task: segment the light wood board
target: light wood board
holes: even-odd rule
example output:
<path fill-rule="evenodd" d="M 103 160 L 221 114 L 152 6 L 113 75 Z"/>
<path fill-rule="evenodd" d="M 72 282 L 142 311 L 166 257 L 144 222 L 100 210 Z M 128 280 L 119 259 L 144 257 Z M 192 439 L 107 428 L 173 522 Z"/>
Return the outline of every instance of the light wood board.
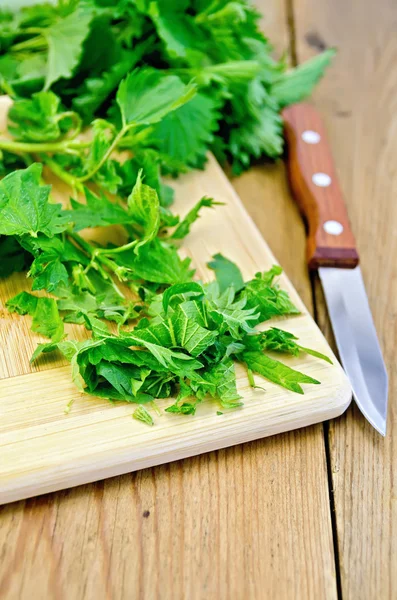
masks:
<path fill-rule="evenodd" d="M 350 401 L 350 387 L 342 370 L 336 362 L 333 366 L 308 356 L 289 359 L 288 363 L 321 381 L 321 386 L 305 386 L 305 395 L 301 396 L 265 382 L 266 392 L 249 387 L 243 367 L 237 366 L 238 387 L 244 398 L 245 407 L 217 416 L 214 401 L 203 402 L 194 418 L 165 414 L 157 419 L 155 427 L 148 427 L 132 419 L 133 405 L 126 403 L 116 404 L 82 395 L 72 383 L 68 366 L 52 368 L 47 359 L 45 370 L 6 378 L 0 384 L 0 453 L 2 460 L 0 487 L 0 502 L 6 502 L 92 481 L 296 428 L 334 417 L 344 411 Z M 256 271 L 269 268 L 275 260 L 216 161 L 211 157 L 205 172 L 191 173 L 174 184 L 178 198 L 174 209 L 186 212 L 203 195 L 212 195 L 226 206 L 205 212 L 186 241 L 183 251 L 192 257 L 199 278 L 205 281 L 213 276 L 205 264 L 218 251 L 239 264 L 245 277 L 252 277 Z M 295 334 L 307 345 L 329 354 L 328 345 L 287 279 L 283 276 L 280 282 L 303 312 L 298 317 L 282 319 L 282 326 Z M 28 323 L 29 319 L 15 315 L 10 318 L 4 310 L 2 331 L 7 331 L 3 341 L 5 356 L 10 348 L 16 353 L 21 345 L 19 324 Z M 71 400 L 75 400 L 70 414 L 64 414 L 65 407 Z M 7 296 L 9 286 L 3 284 L 2 293 Z M 160 406 L 170 405 L 170 399 L 160 402 Z"/>

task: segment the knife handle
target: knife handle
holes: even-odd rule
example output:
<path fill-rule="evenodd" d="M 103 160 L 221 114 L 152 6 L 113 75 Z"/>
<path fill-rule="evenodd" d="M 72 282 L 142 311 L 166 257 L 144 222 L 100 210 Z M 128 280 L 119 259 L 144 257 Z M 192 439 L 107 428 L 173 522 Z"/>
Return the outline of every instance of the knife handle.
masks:
<path fill-rule="evenodd" d="M 330 147 L 326 138 L 325 128 L 317 111 L 308 103 L 299 103 L 284 109 L 283 114 L 288 155 L 287 166 L 291 188 L 300 209 L 308 225 L 307 260 L 310 270 L 323 266 L 346 268 L 354 268 L 359 262 L 354 236 L 351 230 L 344 200 L 333 162 Z"/>

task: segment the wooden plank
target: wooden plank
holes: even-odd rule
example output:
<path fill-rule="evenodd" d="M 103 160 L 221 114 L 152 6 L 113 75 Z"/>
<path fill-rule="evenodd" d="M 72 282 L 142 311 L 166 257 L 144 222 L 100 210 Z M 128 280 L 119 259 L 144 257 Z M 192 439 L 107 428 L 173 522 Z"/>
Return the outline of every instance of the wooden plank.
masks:
<path fill-rule="evenodd" d="M 319 49 L 335 45 L 339 51 L 334 65 L 315 93 L 315 102 L 325 117 L 339 175 L 346 197 L 353 230 L 356 236 L 366 288 L 388 369 L 390 380 L 388 427 L 387 438 L 383 439 L 368 425 L 355 406 L 343 418 L 331 423 L 329 439 L 335 504 L 342 593 L 344 599 L 394 598 L 397 586 L 397 455 L 394 442 L 397 432 L 396 408 L 397 378 L 395 354 L 397 343 L 397 236 L 397 206 L 395 201 L 397 190 L 395 159 L 397 152 L 397 71 L 395 67 L 397 58 L 397 4 L 386 0 L 375 3 L 357 0 L 346 5 L 342 0 L 294 0 L 298 57 L 303 60 Z M 319 323 L 331 341 L 332 337 L 321 290 L 317 284 L 316 294 Z"/>
<path fill-rule="evenodd" d="M 2 598 L 30 598 L 34 595 L 44 598 L 163 598 L 264 598 L 336 598 L 335 574 L 328 499 L 327 478 L 321 425 L 306 430 L 289 433 L 140 472 L 7 506 L 0 508 L 1 565 L 0 588 Z M 238 191 L 306 304 L 310 308 L 310 288 L 303 261 L 304 232 L 300 220 L 288 194 L 282 165 L 256 169 L 238 180 Z M 283 3 L 262 0 L 256 4 L 266 13 L 267 31 L 273 41 L 281 40 L 278 49 L 283 52 L 287 38 Z"/>

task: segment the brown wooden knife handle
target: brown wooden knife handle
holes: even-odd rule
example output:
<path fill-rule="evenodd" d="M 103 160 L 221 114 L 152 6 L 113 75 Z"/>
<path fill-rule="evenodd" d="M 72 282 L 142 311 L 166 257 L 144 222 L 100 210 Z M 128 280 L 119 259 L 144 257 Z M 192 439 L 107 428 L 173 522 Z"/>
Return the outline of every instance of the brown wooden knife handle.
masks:
<path fill-rule="evenodd" d="M 307 260 L 310 269 L 316 269 L 321 266 L 353 268 L 358 264 L 359 260 L 355 245 L 355 240 L 351 230 L 344 200 L 334 166 L 322 119 L 314 107 L 306 103 L 299 103 L 284 109 L 283 114 L 288 150 L 288 173 L 293 194 L 308 224 Z"/>

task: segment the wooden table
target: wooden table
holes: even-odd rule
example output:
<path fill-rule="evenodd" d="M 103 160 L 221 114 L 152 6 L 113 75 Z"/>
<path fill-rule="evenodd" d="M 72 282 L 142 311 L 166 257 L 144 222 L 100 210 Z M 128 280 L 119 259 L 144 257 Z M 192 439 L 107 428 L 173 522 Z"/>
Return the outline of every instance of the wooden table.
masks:
<path fill-rule="evenodd" d="M 339 47 L 339 55 L 313 97 L 324 116 L 362 259 L 362 270 L 390 376 L 390 404 L 387 439 L 381 439 L 363 419 L 355 406 L 334 422 L 62 492 L 3 507 L 0 511 L 0 598 L 5 599 L 159 599 L 163 600 L 316 599 L 379 600 L 397 598 L 397 468 L 396 437 L 397 361 L 397 36 L 397 4 L 392 0 L 349 0 L 261 0 L 256 3 L 265 16 L 263 23 L 278 53 L 287 48 L 291 62 L 298 62 L 330 45 Z M 255 168 L 232 182 L 282 265 L 331 341 L 332 337 L 318 281 L 310 282 L 304 265 L 304 229 L 288 191 L 283 163 Z"/>

